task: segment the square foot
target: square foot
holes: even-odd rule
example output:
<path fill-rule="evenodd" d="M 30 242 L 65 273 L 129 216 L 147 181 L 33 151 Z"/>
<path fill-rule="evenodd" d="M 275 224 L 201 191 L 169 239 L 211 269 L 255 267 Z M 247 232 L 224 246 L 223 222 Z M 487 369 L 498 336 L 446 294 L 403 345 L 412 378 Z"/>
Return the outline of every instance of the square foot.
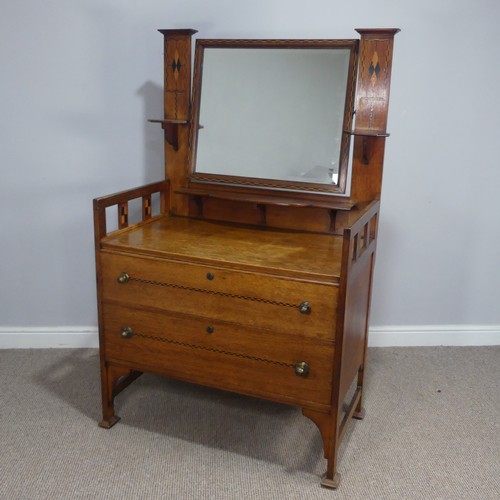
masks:
<path fill-rule="evenodd" d="M 339 486 L 340 480 L 340 475 L 337 471 L 334 475 L 333 479 L 326 478 L 326 474 L 322 477 L 320 485 L 326 488 L 335 489 Z"/>
<path fill-rule="evenodd" d="M 120 419 L 121 418 L 117 416 L 113 416 L 108 420 L 103 420 L 98 423 L 99 427 L 107 429 L 109 429 L 115 425 Z"/>
<path fill-rule="evenodd" d="M 360 411 L 357 411 L 353 413 L 353 418 L 359 420 L 363 420 L 365 417 L 365 410 L 363 406 Z"/>

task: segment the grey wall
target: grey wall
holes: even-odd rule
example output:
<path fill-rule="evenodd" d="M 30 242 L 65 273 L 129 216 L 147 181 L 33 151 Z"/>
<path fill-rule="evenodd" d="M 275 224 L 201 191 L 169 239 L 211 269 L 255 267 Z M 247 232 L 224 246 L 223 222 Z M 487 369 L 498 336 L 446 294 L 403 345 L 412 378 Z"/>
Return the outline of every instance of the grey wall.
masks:
<path fill-rule="evenodd" d="M 1 267 L 0 326 L 91 326 L 96 324 L 91 198 L 159 179 L 162 175 L 162 131 L 144 120 L 162 115 L 162 38 L 156 28 L 193 27 L 204 37 L 353 38 L 355 27 L 402 27 L 396 41 L 388 142 L 383 193 L 383 206 L 372 315 L 373 325 L 500 324 L 500 249 L 498 144 L 500 136 L 498 87 L 500 80 L 496 31 L 500 10 L 497 0 L 423 0 L 411 3 L 394 0 L 346 2 L 319 0 L 296 2 L 285 0 L 255 0 L 247 3 L 231 1 L 88 0 L 84 2 L 20 0 L 2 3 L 0 22 L 0 161 Z"/>

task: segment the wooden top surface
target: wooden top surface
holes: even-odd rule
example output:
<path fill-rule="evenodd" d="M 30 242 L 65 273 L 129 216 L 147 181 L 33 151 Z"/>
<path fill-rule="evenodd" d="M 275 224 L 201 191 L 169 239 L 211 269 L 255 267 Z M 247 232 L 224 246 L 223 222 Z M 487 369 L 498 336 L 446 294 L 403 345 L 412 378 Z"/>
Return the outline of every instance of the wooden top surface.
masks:
<path fill-rule="evenodd" d="M 178 217 L 165 216 L 142 225 L 120 231 L 103 238 L 101 245 L 103 249 L 116 250 L 197 263 L 217 265 L 234 269 L 240 269 L 335 283 L 339 282 L 342 244 L 342 236 L 296 232 L 268 228 L 264 229 Z"/>

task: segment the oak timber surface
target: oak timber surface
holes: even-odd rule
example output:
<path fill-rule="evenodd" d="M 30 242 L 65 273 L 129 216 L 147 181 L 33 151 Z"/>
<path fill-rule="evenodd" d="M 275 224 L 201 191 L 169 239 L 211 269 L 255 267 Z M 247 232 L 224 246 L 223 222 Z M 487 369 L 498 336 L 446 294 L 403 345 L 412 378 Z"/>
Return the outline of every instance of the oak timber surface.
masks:
<path fill-rule="evenodd" d="M 277 274 L 295 275 L 300 278 L 311 279 L 318 279 L 335 283 L 339 282 L 342 241 L 342 237 L 331 235 L 257 228 L 176 217 L 166 216 L 143 225 L 112 234 L 102 240 L 102 248 L 150 255 L 179 260 L 184 260 L 212 263 L 216 261 L 223 265 L 240 269 L 244 268 Z"/>

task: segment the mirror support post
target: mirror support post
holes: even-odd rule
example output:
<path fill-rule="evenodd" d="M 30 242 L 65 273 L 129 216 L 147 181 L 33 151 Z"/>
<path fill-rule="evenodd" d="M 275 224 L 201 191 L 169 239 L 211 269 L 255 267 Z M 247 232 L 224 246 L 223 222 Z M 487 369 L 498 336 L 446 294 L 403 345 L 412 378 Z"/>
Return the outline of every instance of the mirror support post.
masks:
<path fill-rule="evenodd" d="M 399 29 L 356 29 L 361 36 L 360 43 L 357 87 L 356 118 L 354 148 L 352 167 L 351 198 L 359 202 L 363 202 L 380 199 L 382 176 L 382 171 L 385 143 L 388 109 L 394 35 L 400 31 Z M 363 137 L 361 132 L 365 132 L 367 136 Z"/>
<path fill-rule="evenodd" d="M 191 29 L 159 29 L 164 37 L 164 118 L 162 125 L 165 131 L 165 176 L 170 182 L 170 203 L 169 212 L 181 215 L 188 215 L 188 209 L 186 197 L 175 193 L 181 188 L 185 187 L 186 179 L 186 169 L 191 103 L 191 46 L 192 36 L 198 31 Z"/>

